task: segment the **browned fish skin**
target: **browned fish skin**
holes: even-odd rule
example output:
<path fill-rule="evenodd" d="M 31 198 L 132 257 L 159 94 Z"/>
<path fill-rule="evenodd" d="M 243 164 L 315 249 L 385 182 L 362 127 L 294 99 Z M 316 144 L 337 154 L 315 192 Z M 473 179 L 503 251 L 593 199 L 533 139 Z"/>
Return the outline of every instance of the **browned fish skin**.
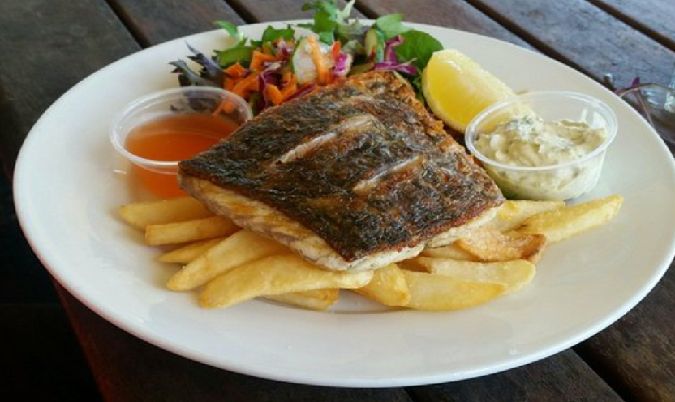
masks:
<path fill-rule="evenodd" d="M 192 159 L 180 163 L 180 174 L 197 177 L 265 203 L 298 221 L 322 238 L 348 262 L 378 251 L 413 246 L 453 227 L 461 225 L 503 201 L 500 191 L 491 179 L 467 157 L 466 153 L 443 129 L 442 123 L 432 117 L 416 98 L 411 86 L 396 74 L 378 72 L 360 75 L 341 84 L 323 88 L 303 97 L 268 110 L 244 125 L 227 140 Z"/>

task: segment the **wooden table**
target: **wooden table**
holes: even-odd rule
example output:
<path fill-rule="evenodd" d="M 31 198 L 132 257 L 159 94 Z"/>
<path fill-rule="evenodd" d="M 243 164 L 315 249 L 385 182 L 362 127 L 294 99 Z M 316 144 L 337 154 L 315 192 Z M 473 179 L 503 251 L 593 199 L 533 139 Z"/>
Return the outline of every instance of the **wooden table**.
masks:
<path fill-rule="evenodd" d="M 467 401 L 624 400 L 675 401 L 675 272 L 671 269 L 647 298 L 622 319 L 585 342 L 549 358 L 513 370 L 476 379 L 428 386 L 382 389 L 330 388 L 289 384 L 250 377 L 202 365 L 164 351 L 135 338 L 97 316 L 61 288 L 58 292 L 87 358 L 104 399 L 114 401 L 226 400 L 231 401 Z M 10 175 L 17 152 L 28 130 L 48 105 L 82 78 L 113 61 L 148 46 L 196 32 L 212 29 L 214 19 L 224 19 L 238 24 L 307 17 L 300 7 L 304 0 L 3 0 L 0 4 L 0 142 L 5 170 Z M 569 65 L 601 82 L 604 73 L 612 73 L 618 85 L 627 86 L 632 78 L 639 75 L 644 82 L 668 83 L 675 64 L 675 8 L 671 0 L 561 0 L 554 2 L 546 0 L 446 0 L 358 0 L 357 15 L 371 17 L 401 11 L 408 21 L 427 23 L 479 33 L 531 48 Z"/>

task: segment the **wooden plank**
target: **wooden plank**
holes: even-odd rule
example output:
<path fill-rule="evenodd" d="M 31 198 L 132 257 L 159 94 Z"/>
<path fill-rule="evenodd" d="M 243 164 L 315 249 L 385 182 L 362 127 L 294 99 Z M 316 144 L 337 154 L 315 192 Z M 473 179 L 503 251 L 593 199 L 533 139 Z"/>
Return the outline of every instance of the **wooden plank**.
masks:
<path fill-rule="evenodd" d="M 261 379 L 234 373 L 197 363 L 164 351 L 124 332 L 96 315 L 61 289 L 62 302 L 71 317 L 77 317 L 73 321 L 74 327 L 92 365 L 95 369 L 102 393 L 108 401 L 195 401 L 262 402 L 305 401 L 309 402 L 322 401 L 327 402 L 372 401 L 411 402 L 409 397 L 401 388 L 385 389 L 332 388 L 285 383 Z"/>
<path fill-rule="evenodd" d="M 84 77 L 111 62 L 138 49 L 138 45 L 124 28 L 110 8 L 102 1 L 80 0 L 27 0 L 23 1 L 0 1 L 0 51 L 4 56 L 0 68 L 0 145 L 5 171 L 11 171 L 19 148 L 29 129 L 45 109 L 59 96 Z"/>
<path fill-rule="evenodd" d="M 58 304 L 24 303 L 0 304 L 0 331 L 3 343 L 2 360 L 3 374 L 1 395 L 3 400 L 40 401 L 76 401 L 91 402 L 100 400 L 94 381 L 87 367 L 86 362 L 63 310 Z"/>
<path fill-rule="evenodd" d="M 47 303 L 56 301 L 51 278 L 42 266 L 28 245 L 20 229 L 14 210 L 11 187 L 8 178 L 0 174 L 0 303 Z"/>
<path fill-rule="evenodd" d="M 201 0 L 197 2 L 182 0 L 107 0 L 136 38 L 143 46 L 159 43 L 198 32 L 211 30 L 215 28 L 213 22 L 217 20 L 226 20 L 236 24 L 244 23 L 243 19 L 227 4 L 221 0 Z"/>
<path fill-rule="evenodd" d="M 640 76 L 643 82 L 669 82 L 675 60 L 675 53 L 667 48 L 584 0 L 563 0 L 559 1 L 537 0 L 524 1 L 510 0 L 467 0 L 472 4 L 545 53 L 574 67 L 601 82 L 605 73 L 613 73 L 617 86 L 627 86 L 635 76 Z"/>
<path fill-rule="evenodd" d="M 312 18 L 313 11 L 302 11 L 303 4 L 307 3 L 307 0 L 257 0 L 253 1 L 247 0 L 227 0 L 230 5 L 248 22 L 258 22 L 279 21 L 295 19 Z M 359 17 L 364 17 L 358 10 L 353 10 L 352 16 Z M 344 5 L 344 1 L 340 0 L 339 3 Z"/>
<path fill-rule="evenodd" d="M 675 396 L 675 335 L 675 321 L 672 316 L 675 309 L 675 263 L 671 263 L 669 270 L 654 290 L 629 313 L 612 326 L 574 348 L 595 370 L 601 373 L 619 392 L 630 400 L 649 401 L 672 401 Z"/>
<path fill-rule="evenodd" d="M 472 6 L 462 1 L 429 2 L 431 1 L 412 2 L 408 0 L 390 0 L 386 1 L 376 0 L 359 0 L 356 5 L 363 13 L 372 18 L 392 13 L 403 13 L 405 21 L 424 23 L 462 30 L 501 39 L 521 46 L 531 48 L 529 44 Z"/>
<path fill-rule="evenodd" d="M 651 37 L 673 50 L 675 50 L 675 25 L 673 22 L 675 19 L 675 4 L 670 0 L 588 0 L 592 3 L 637 29 L 644 32 Z"/>
<path fill-rule="evenodd" d="M 616 401 L 622 400 L 607 384 L 598 379 L 597 375 L 571 349 L 547 359 L 505 372 L 469 380 L 407 389 L 416 402 L 450 402 L 458 401 L 467 402 L 538 401 Z"/>

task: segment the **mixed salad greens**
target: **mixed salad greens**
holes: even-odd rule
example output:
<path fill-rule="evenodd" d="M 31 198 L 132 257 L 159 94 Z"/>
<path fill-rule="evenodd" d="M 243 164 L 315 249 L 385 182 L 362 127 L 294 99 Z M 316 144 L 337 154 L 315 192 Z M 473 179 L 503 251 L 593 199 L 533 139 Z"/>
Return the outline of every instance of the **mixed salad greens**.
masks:
<path fill-rule="evenodd" d="M 187 57 L 200 66 L 198 71 L 193 70 L 185 60 L 172 61 L 181 86 L 218 86 L 236 93 L 246 99 L 251 105 L 255 114 L 266 108 L 305 94 L 322 85 L 326 85 L 351 75 L 374 70 L 388 70 L 398 72 L 412 83 L 421 99 L 421 73 L 433 52 L 443 49 L 441 43 L 429 34 L 404 26 L 401 14 L 390 14 L 378 18 L 372 26 L 362 24 L 358 19 L 350 18 L 351 10 L 355 0 L 350 1 L 341 9 L 334 0 L 319 0 L 303 5 L 303 10 L 314 10 L 312 23 L 288 25 L 284 28 L 266 27 L 259 41 L 244 37 L 235 24 L 223 21 L 215 23 L 237 41 L 235 45 L 223 50 L 217 50 L 211 58 L 188 45 L 191 55 Z M 301 34 L 298 28 L 309 30 L 308 34 Z"/>

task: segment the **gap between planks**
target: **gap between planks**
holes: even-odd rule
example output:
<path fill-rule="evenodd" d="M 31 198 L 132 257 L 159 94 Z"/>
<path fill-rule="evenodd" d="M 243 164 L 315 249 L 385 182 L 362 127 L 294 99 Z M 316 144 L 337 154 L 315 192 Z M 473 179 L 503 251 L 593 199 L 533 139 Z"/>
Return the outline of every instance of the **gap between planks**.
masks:
<path fill-rule="evenodd" d="M 469 4 L 484 14 L 527 42 L 542 53 L 571 67 L 598 81 L 591 72 L 569 59 L 559 52 L 516 24 L 509 21 L 508 19 L 477 0 L 464 0 Z"/>
<path fill-rule="evenodd" d="M 143 36 L 142 33 L 137 30 L 131 22 L 129 16 L 124 9 L 117 4 L 114 0 L 103 0 L 107 5 L 112 11 L 112 12 L 141 48 L 146 48 L 151 46 L 152 44 L 147 41 Z"/>
<path fill-rule="evenodd" d="M 665 47 L 675 52 L 675 41 L 667 36 L 651 28 L 647 25 L 624 12 L 615 6 L 599 0 L 586 0 L 591 4 L 636 30 L 644 34 Z M 664 0 L 668 2 L 672 0 Z"/>

